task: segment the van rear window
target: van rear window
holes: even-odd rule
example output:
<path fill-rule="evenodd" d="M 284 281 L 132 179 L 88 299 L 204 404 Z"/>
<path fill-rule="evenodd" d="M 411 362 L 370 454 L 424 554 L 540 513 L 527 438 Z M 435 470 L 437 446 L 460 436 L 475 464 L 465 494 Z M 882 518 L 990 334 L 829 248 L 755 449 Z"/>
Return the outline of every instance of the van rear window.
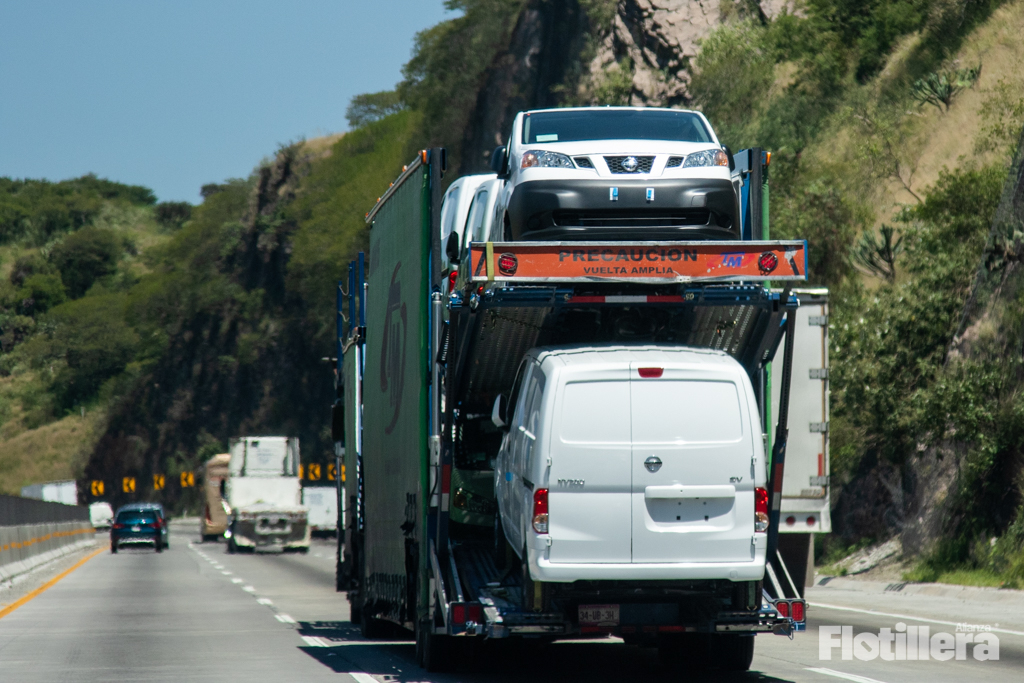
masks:
<path fill-rule="evenodd" d="M 630 437 L 629 382 L 624 381 L 567 382 L 563 402 L 560 431 L 561 438 L 564 442 L 585 443 L 629 443 Z"/>
<path fill-rule="evenodd" d="M 735 443 L 743 437 L 743 426 L 740 398 L 735 384 L 727 381 L 633 381 L 631 385 L 632 415 L 632 439 L 634 443 Z"/>

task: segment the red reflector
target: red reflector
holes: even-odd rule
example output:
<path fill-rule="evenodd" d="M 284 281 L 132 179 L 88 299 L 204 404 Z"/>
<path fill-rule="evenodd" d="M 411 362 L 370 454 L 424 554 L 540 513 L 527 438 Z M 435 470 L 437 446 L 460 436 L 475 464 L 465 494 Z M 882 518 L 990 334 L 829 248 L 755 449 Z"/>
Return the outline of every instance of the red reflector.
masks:
<path fill-rule="evenodd" d="M 658 378 L 662 377 L 663 373 L 663 368 L 655 367 L 648 367 L 644 368 L 638 368 L 638 372 L 640 377 L 645 378 Z"/>
<path fill-rule="evenodd" d="M 790 603 L 787 601 L 783 601 L 779 600 L 775 605 L 778 612 L 781 617 L 790 617 Z"/>
<path fill-rule="evenodd" d="M 482 609 L 482 605 L 479 603 L 469 603 L 467 606 L 467 620 L 479 624 L 483 624 Z"/>
<path fill-rule="evenodd" d="M 116 523 L 112 525 L 113 530 L 114 529 L 121 529 L 125 528 L 125 524 Z"/>
<path fill-rule="evenodd" d="M 461 625 L 466 623 L 466 606 L 462 603 L 453 603 L 451 609 L 452 623 Z"/>
<path fill-rule="evenodd" d="M 458 273 L 458 270 L 452 270 L 449 274 L 448 278 L 449 282 L 448 293 L 450 294 L 454 289 Z"/>
<path fill-rule="evenodd" d="M 767 514 L 768 510 L 768 493 L 766 489 L 758 487 L 759 488 L 755 488 L 755 513 L 763 513 Z"/>
<path fill-rule="evenodd" d="M 802 601 L 793 601 L 791 610 L 794 621 L 801 622 L 805 621 L 805 603 Z"/>
<path fill-rule="evenodd" d="M 794 516 L 788 516 L 785 521 L 788 526 L 792 526 L 794 525 L 796 520 Z"/>
<path fill-rule="evenodd" d="M 498 269 L 501 274 L 510 276 L 516 273 L 518 266 L 518 261 L 516 256 L 511 253 L 502 253 L 498 259 Z"/>
<path fill-rule="evenodd" d="M 815 517 L 811 516 L 807 518 L 806 522 L 808 526 L 814 526 L 815 524 Z"/>
<path fill-rule="evenodd" d="M 672 626 L 659 626 L 658 629 L 659 632 L 684 632 L 684 627 L 680 625 L 674 625 Z"/>

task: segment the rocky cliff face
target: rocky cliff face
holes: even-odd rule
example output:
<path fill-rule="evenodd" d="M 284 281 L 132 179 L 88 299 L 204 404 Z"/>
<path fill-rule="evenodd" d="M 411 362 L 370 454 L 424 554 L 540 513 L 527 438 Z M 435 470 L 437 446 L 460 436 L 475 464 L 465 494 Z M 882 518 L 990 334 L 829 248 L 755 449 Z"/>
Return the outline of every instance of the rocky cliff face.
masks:
<path fill-rule="evenodd" d="M 601 16 L 592 8 L 600 2 L 581 3 L 577 0 L 528 0 L 506 45 L 495 57 L 481 82 L 476 106 L 462 140 L 462 173 L 487 172 L 489 156 L 494 147 L 503 143 L 515 114 L 524 109 L 580 104 L 626 104 L 657 106 L 685 106 L 688 101 L 687 88 L 701 39 L 726 22 L 749 19 L 766 20 L 785 12 L 795 12 L 794 0 L 618 0 L 611 13 Z M 617 102 L 608 102 L 604 83 L 616 76 L 621 85 L 616 90 Z"/>

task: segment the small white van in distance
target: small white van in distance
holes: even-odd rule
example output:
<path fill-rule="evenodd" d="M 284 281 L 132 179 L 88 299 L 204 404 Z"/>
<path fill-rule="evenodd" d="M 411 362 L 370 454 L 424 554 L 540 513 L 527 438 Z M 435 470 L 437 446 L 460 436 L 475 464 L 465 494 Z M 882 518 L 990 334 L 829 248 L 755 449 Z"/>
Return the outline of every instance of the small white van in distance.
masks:
<path fill-rule="evenodd" d="M 506 433 L 496 461 L 495 482 L 500 518 L 499 532 L 525 564 L 533 581 L 718 579 L 756 582 L 764 576 L 768 526 L 765 457 L 758 408 L 751 382 L 739 362 L 723 352 L 685 347 L 643 346 L 590 346 L 536 348 L 525 356 L 508 400 L 499 395 L 492 418 Z"/>

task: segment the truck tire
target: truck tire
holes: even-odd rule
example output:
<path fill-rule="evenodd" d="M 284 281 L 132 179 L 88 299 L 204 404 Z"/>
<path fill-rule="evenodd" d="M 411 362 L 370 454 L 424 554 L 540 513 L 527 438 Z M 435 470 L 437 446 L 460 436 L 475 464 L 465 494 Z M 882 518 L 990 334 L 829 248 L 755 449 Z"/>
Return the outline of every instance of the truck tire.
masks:
<path fill-rule="evenodd" d="M 361 625 L 362 617 L 362 606 L 356 602 L 350 601 L 350 623 Z"/>
<path fill-rule="evenodd" d="M 720 669 L 727 671 L 746 671 L 750 668 L 754 651 L 755 636 L 751 635 L 722 634 L 714 636 L 713 647 L 713 653 L 714 661 Z"/>
<path fill-rule="evenodd" d="M 421 666 L 429 672 L 443 672 L 450 671 L 453 667 L 454 662 L 452 636 L 430 633 L 428 628 L 429 621 L 421 622 L 422 626 L 417 629 L 417 657 Z"/>
<path fill-rule="evenodd" d="M 235 554 L 237 551 L 237 546 L 234 540 L 233 536 L 228 539 L 227 548 L 227 554 Z"/>
<path fill-rule="evenodd" d="M 387 624 L 383 621 L 370 615 L 368 610 L 364 606 L 359 610 L 361 635 L 366 639 L 370 640 L 383 638 L 387 636 Z"/>
<path fill-rule="evenodd" d="M 662 634 L 658 642 L 658 649 L 659 659 L 663 667 L 671 671 L 692 673 L 706 670 L 710 663 L 709 636 L 705 634 L 688 634 Z"/>
<path fill-rule="evenodd" d="M 111 543 L 111 553 L 115 555 L 118 551 L 118 545 L 116 540 L 112 540 Z"/>

